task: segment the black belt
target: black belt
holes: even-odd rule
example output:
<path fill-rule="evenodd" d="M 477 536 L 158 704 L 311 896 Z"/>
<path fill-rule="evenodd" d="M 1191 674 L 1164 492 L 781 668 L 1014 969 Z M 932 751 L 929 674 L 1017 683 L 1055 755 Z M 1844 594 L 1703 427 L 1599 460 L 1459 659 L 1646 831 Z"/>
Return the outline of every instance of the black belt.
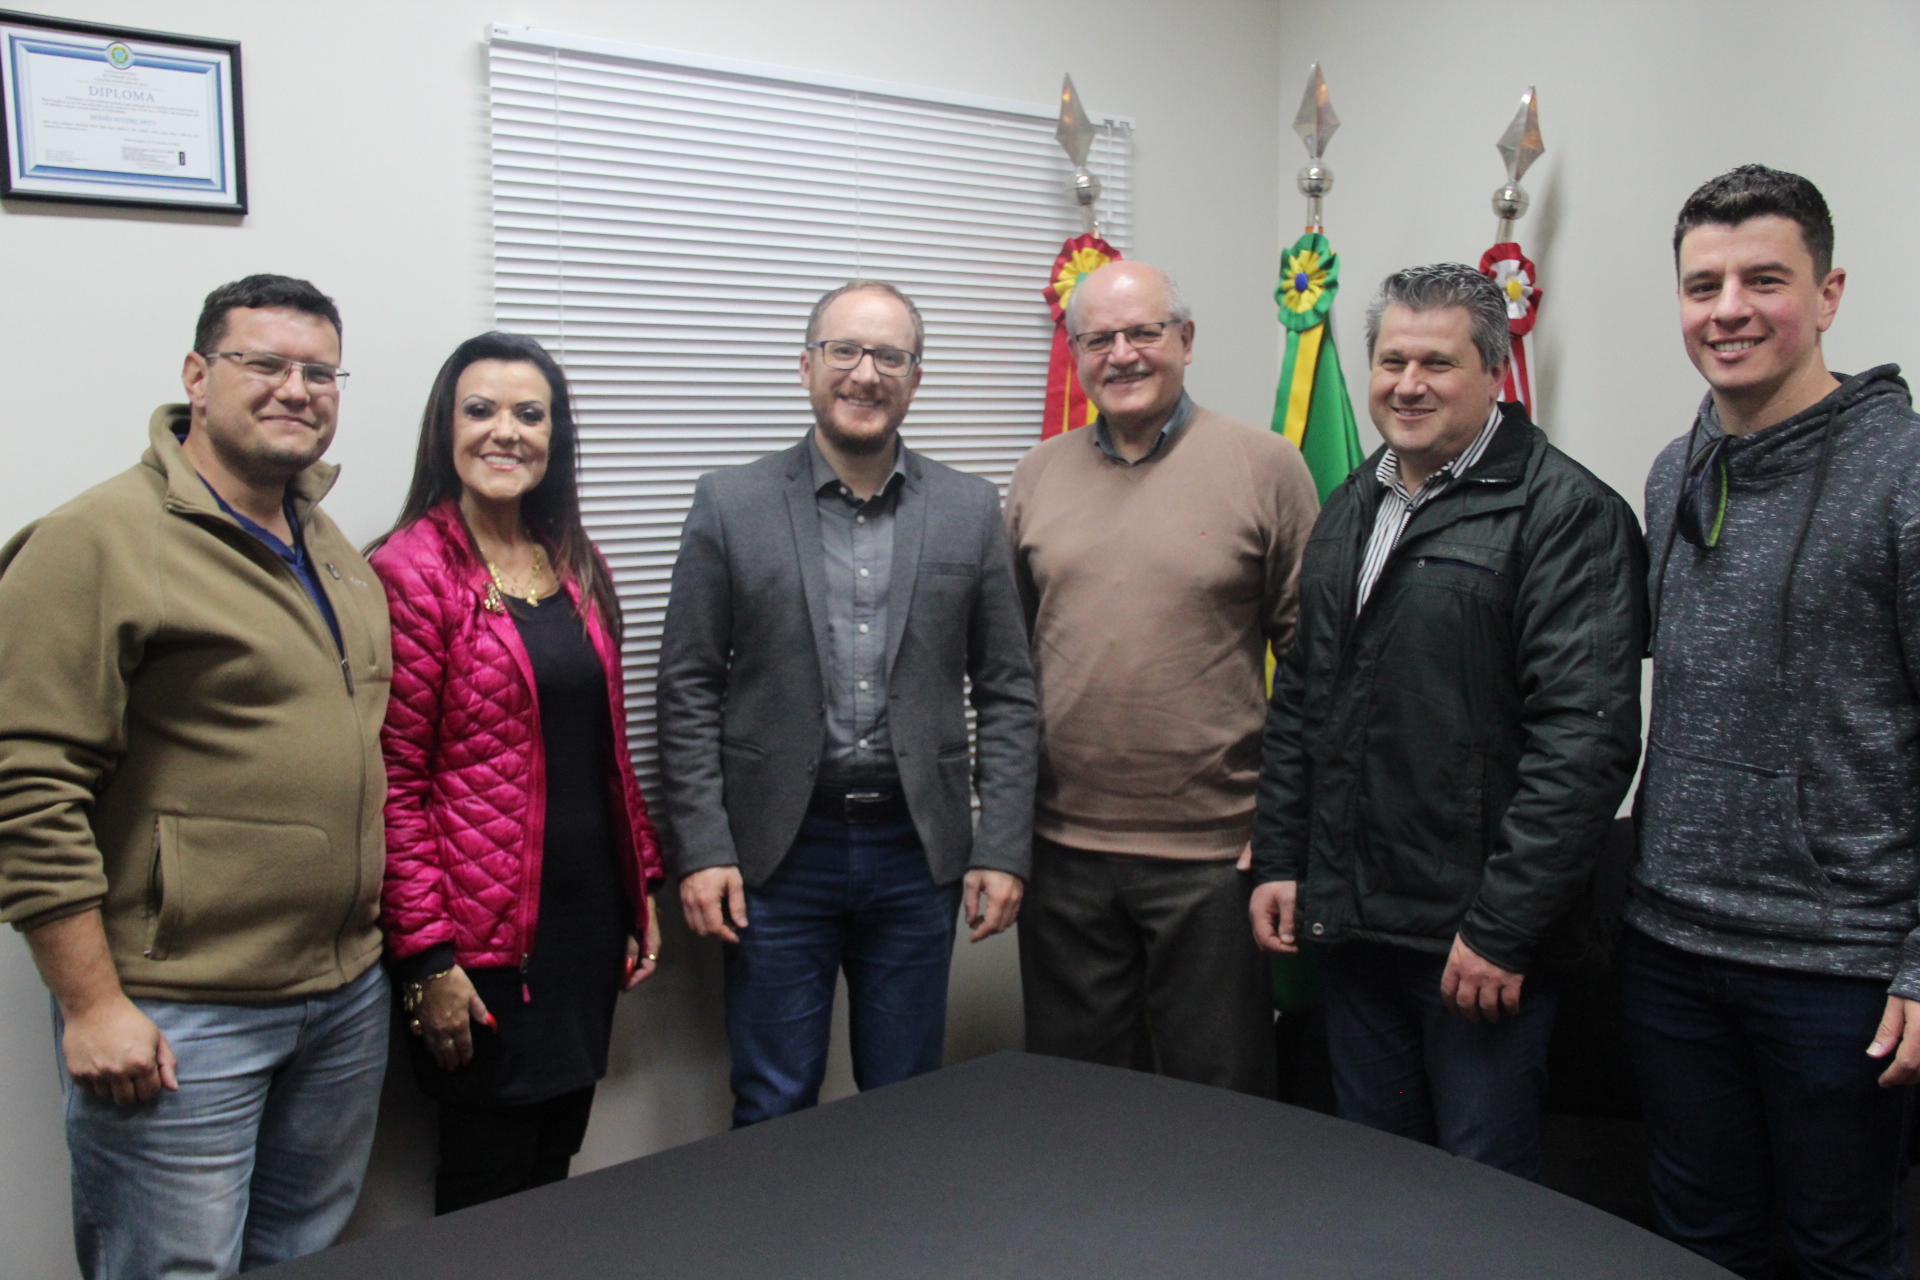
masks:
<path fill-rule="evenodd" d="M 845 790 L 824 787 L 814 789 L 808 810 L 809 815 L 851 824 L 869 824 L 906 821 L 910 816 L 904 795 L 897 786 L 849 789 Z"/>

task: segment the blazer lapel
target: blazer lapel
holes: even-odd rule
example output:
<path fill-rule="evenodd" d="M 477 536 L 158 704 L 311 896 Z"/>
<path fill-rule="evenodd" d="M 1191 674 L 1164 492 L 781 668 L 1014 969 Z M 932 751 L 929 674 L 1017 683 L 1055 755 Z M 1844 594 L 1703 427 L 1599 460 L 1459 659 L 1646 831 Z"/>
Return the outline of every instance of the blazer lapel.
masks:
<path fill-rule="evenodd" d="M 805 599 L 823 691 L 830 686 L 827 667 L 828 645 L 824 574 L 824 550 L 816 498 L 812 485 L 812 470 L 807 442 L 803 441 L 790 470 L 786 496 Z"/>
<path fill-rule="evenodd" d="M 888 599 L 888 626 L 885 668 L 889 676 L 902 641 L 917 579 L 925 525 L 925 493 L 921 486 L 918 459 L 901 443 L 898 447 L 905 453 L 906 463 L 896 506 Z"/>

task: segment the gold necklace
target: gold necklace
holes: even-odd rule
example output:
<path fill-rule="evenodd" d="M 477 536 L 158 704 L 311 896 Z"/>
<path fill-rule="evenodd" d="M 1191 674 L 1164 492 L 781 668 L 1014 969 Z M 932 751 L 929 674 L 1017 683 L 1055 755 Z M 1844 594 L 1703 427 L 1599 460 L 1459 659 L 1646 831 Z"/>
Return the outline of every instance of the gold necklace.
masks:
<path fill-rule="evenodd" d="M 541 547 L 536 543 L 532 568 L 523 593 L 514 591 L 508 587 L 495 564 L 489 558 L 485 561 L 494 589 L 499 595 L 520 596 L 532 607 L 538 607 L 540 600 L 537 588 L 544 569 Z"/>

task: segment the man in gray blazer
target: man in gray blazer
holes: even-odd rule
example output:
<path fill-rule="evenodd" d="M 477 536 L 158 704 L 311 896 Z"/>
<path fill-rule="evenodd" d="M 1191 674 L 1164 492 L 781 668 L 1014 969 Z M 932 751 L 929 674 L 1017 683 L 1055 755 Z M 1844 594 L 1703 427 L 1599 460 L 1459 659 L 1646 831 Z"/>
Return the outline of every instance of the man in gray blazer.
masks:
<path fill-rule="evenodd" d="M 920 379 L 925 330 L 914 304 L 890 284 L 858 280 L 823 296 L 810 315 L 800 367 L 817 425 L 793 448 L 700 478 L 683 532 L 662 638 L 657 706 L 670 846 L 689 928 L 724 940 L 736 1127 L 814 1105 L 824 1073 L 837 971 L 847 973 L 854 1078 L 863 1090 L 936 1068 L 942 1063 L 948 972 L 961 898 L 976 943 L 1015 922 L 1029 865 L 1039 722 L 1028 646 L 995 486 L 913 453 L 897 436 Z M 965 711 L 968 680 L 978 736 L 971 770 Z M 971 814 L 969 780 L 981 799 L 977 829 Z"/>

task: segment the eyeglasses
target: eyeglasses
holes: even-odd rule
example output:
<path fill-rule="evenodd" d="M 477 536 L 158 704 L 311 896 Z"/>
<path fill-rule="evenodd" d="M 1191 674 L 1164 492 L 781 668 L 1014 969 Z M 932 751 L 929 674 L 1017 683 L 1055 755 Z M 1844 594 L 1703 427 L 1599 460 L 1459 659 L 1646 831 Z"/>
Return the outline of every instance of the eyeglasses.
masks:
<path fill-rule="evenodd" d="M 1120 329 L 1084 332 L 1070 336 L 1070 343 L 1080 354 L 1102 354 L 1112 349 L 1117 336 L 1124 334 L 1130 346 L 1137 349 L 1149 349 L 1157 345 L 1164 339 L 1168 327 L 1180 322 L 1169 320 L 1139 324 Z"/>
<path fill-rule="evenodd" d="M 1728 437 L 1723 434 L 1700 450 L 1689 462 L 1682 484 L 1676 514 L 1677 531 L 1690 543 L 1703 549 L 1712 549 L 1717 545 L 1722 533 L 1728 500 L 1729 481 L 1724 449 Z"/>
<path fill-rule="evenodd" d="M 844 340 L 825 340 L 808 344 L 808 350 L 819 350 L 829 367 L 845 371 L 856 369 L 864 357 L 871 355 L 877 372 L 894 377 L 905 377 L 922 358 L 916 354 L 900 348 L 888 346 L 870 347 Z"/>
<path fill-rule="evenodd" d="M 207 354 L 206 359 L 227 358 L 234 359 L 250 374 L 276 387 L 285 382 L 294 368 L 300 369 L 304 382 L 311 388 L 326 390 L 337 387 L 339 380 L 350 376 L 347 371 L 331 364 L 300 362 L 273 353 L 253 351 L 228 351 Z"/>

